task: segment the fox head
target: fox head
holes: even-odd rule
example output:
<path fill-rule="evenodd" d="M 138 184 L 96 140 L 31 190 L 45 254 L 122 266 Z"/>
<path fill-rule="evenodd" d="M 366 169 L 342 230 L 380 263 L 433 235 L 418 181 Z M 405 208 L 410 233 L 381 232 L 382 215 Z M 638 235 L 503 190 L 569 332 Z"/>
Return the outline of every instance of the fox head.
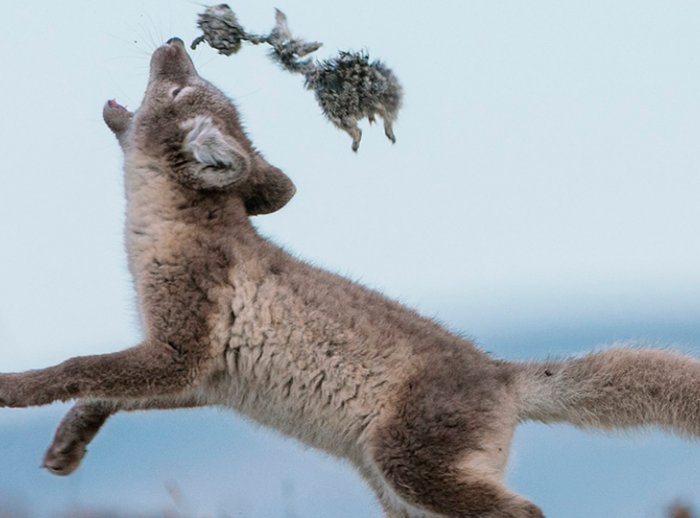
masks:
<path fill-rule="evenodd" d="M 151 59 L 149 80 L 142 104 L 134 114 L 114 101 L 108 101 L 103 110 L 104 119 L 119 141 L 127 157 L 132 153 L 140 153 L 159 165 L 158 169 L 169 175 L 185 188 L 203 191 L 226 191 L 241 197 L 250 215 L 270 213 L 282 208 L 296 192 L 291 180 L 279 169 L 271 165 L 257 152 L 241 127 L 237 110 L 233 104 L 221 91 L 199 76 L 181 40 L 175 37 L 154 51 Z"/>

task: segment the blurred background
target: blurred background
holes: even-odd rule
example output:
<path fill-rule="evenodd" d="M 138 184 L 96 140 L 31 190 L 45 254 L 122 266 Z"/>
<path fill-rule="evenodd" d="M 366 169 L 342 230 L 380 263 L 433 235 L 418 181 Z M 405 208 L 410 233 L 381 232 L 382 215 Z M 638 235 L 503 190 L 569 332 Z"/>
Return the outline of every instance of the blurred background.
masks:
<path fill-rule="evenodd" d="M 249 46 L 228 59 L 203 45 L 192 54 L 201 74 L 236 99 L 253 142 L 298 186 L 298 194 L 282 212 L 254 219 L 261 232 L 305 260 L 356 279 L 439 320 L 500 358 L 518 360 L 568 356 L 622 342 L 656 345 L 700 356 L 700 243 L 695 232 L 700 216 L 700 3 L 680 0 L 561 1 L 388 1 L 255 0 L 231 4 L 243 26 L 256 33 L 271 29 L 275 6 L 286 12 L 294 34 L 325 43 L 317 57 L 329 57 L 340 49 L 365 49 L 394 68 L 405 89 L 405 103 L 395 130 L 399 142 L 392 147 L 379 127 L 365 127 L 359 155 L 350 152 L 350 138 L 327 122 L 299 77 L 284 72 L 267 59 L 264 49 Z M 120 151 L 101 119 L 102 104 L 111 97 L 135 110 L 145 88 L 150 52 L 173 34 L 190 41 L 197 36 L 196 15 L 204 7 L 192 1 L 64 1 L 3 2 L 0 20 L 0 110 L 0 370 L 7 372 L 47 366 L 74 355 L 114 351 L 138 343 L 140 336 L 122 239 L 124 204 Z M 55 478 L 38 467 L 66 404 L 43 408 L 0 411 L 0 517 L 62 516 L 72 510 L 108 510 L 125 516 L 348 517 L 381 517 L 375 499 L 349 466 L 227 413 L 205 410 L 117 415 L 92 444 L 82 468 L 69 478 Z M 516 433 L 508 482 L 554 517 L 661 517 L 675 500 L 700 505 L 700 445 L 654 431 L 605 434 L 527 424 Z"/>

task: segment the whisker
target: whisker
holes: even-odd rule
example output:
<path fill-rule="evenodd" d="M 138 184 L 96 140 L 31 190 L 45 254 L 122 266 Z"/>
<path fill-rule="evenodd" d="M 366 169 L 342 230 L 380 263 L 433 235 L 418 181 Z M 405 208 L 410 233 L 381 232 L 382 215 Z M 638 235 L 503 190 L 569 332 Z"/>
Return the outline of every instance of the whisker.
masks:
<path fill-rule="evenodd" d="M 198 68 L 200 69 L 204 69 L 216 59 L 218 58 L 218 55 L 214 55 L 214 56 L 208 59 L 204 62 L 197 65 Z"/>
<path fill-rule="evenodd" d="M 173 37 L 173 12 L 172 5 L 168 11 L 168 37 Z"/>
<path fill-rule="evenodd" d="M 153 48 L 148 49 L 143 47 L 142 43 L 148 43 L 145 33 L 140 26 L 131 19 L 123 18 L 121 22 L 124 30 L 119 32 L 137 36 L 135 37 L 121 37 L 114 34 L 106 33 L 113 38 L 128 44 L 130 48 L 135 48 L 141 53 L 146 56 L 150 56 L 152 52 Z"/>
<path fill-rule="evenodd" d="M 151 50 L 155 50 L 159 45 L 155 43 L 153 35 L 148 27 L 144 24 L 144 20 L 142 19 L 139 24 L 140 32 L 151 46 Z M 143 14 L 139 17 L 143 18 Z"/>
<path fill-rule="evenodd" d="M 119 60 L 125 60 L 129 59 L 134 60 L 143 60 L 143 56 L 131 55 L 133 56 L 126 55 L 122 55 L 124 56 L 114 56 L 110 58 L 106 58 L 102 60 L 104 63 L 108 63 Z"/>
<path fill-rule="evenodd" d="M 132 112 L 136 105 L 134 105 L 132 97 L 128 93 L 124 88 L 117 86 L 115 88 L 118 92 L 122 101 L 122 105 L 127 108 L 131 107 Z"/>
<path fill-rule="evenodd" d="M 190 54 L 195 65 L 199 68 L 202 66 L 202 60 L 208 53 L 206 49 L 209 48 L 205 45 L 198 45 L 194 50 L 190 50 Z"/>
<path fill-rule="evenodd" d="M 128 39 L 121 37 L 111 33 L 105 33 L 105 35 L 110 37 L 122 43 L 128 44 L 130 49 L 138 51 L 141 55 L 146 56 L 150 56 L 149 52 L 139 47 L 137 41 L 133 40 L 129 41 Z"/>
<path fill-rule="evenodd" d="M 160 27 L 155 22 L 155 21 L 150 14 L 146 14 L 146 15 L 155 35 L 159 42 L 157 46 L 159 46 L 163 43 L 165 42 L 165 38 L 163 36 L 161 30 L 157 27 Z"/>

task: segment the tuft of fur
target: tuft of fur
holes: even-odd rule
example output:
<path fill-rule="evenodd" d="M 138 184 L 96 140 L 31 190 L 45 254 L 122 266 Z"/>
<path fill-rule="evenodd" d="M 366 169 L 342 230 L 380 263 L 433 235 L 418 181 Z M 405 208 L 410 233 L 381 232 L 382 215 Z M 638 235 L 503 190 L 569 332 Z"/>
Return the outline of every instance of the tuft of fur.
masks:
<path fill-rule="evenodd" d="M 518 416 L 520 420 L 533 420 L 547 423 L 566 422 L 579 426 L 607 429 L 656 425 L 686 436 L 700 436 L 700 361 L 670 351 L 629 348 L 625 347 L 592 353 L 576 359 L 519 365 L 515 381 L 518 393 Z"/>

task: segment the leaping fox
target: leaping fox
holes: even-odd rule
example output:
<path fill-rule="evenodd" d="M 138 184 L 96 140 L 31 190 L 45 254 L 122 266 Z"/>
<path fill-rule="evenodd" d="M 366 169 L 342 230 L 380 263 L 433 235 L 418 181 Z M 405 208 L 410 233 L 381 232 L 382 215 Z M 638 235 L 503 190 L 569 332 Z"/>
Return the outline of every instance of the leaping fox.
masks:
<path fill-rule="evenodd" d="M 296 192 L 291 179 L 264 159 L 242 130 L 235 106 L 219 90 L 199 76 L 181 40 L 174 38 L 153 53 L 148 84 L 142 106 L 133 114 L 112 100 L 104 107 L 104 119 L 124 150 L 128 205 L 126 227 L 129 266 L 134 277 L 145 334 L 143 343 L 117 353 L 72 358 L 52 368 L 0 376 L 0 407 L 23 407 L 78 400 L 60 424 L 43 465 L 54 474 L 67 475 L 79 466 L 86 447 L 111 414 L 122 410 L 179 408 L 212 405 L 230 408 L 307 444 L 348 460 L 375 491 L 388 518 L 542 518 L 539 507 L 504 487 L 503 477 L 514 428 L 520 421 L 569 422 L 582 427 L 614 428 L 655 425 L 691 436 L 700 436 L 700 361 L 661 350 L 614 349 L 563 362 L 513 363 L 493 359 L 470 343 L 411 310 L 353 282 L 301 262 L 257 234 L 249 217 L 280 210 Z"/>

